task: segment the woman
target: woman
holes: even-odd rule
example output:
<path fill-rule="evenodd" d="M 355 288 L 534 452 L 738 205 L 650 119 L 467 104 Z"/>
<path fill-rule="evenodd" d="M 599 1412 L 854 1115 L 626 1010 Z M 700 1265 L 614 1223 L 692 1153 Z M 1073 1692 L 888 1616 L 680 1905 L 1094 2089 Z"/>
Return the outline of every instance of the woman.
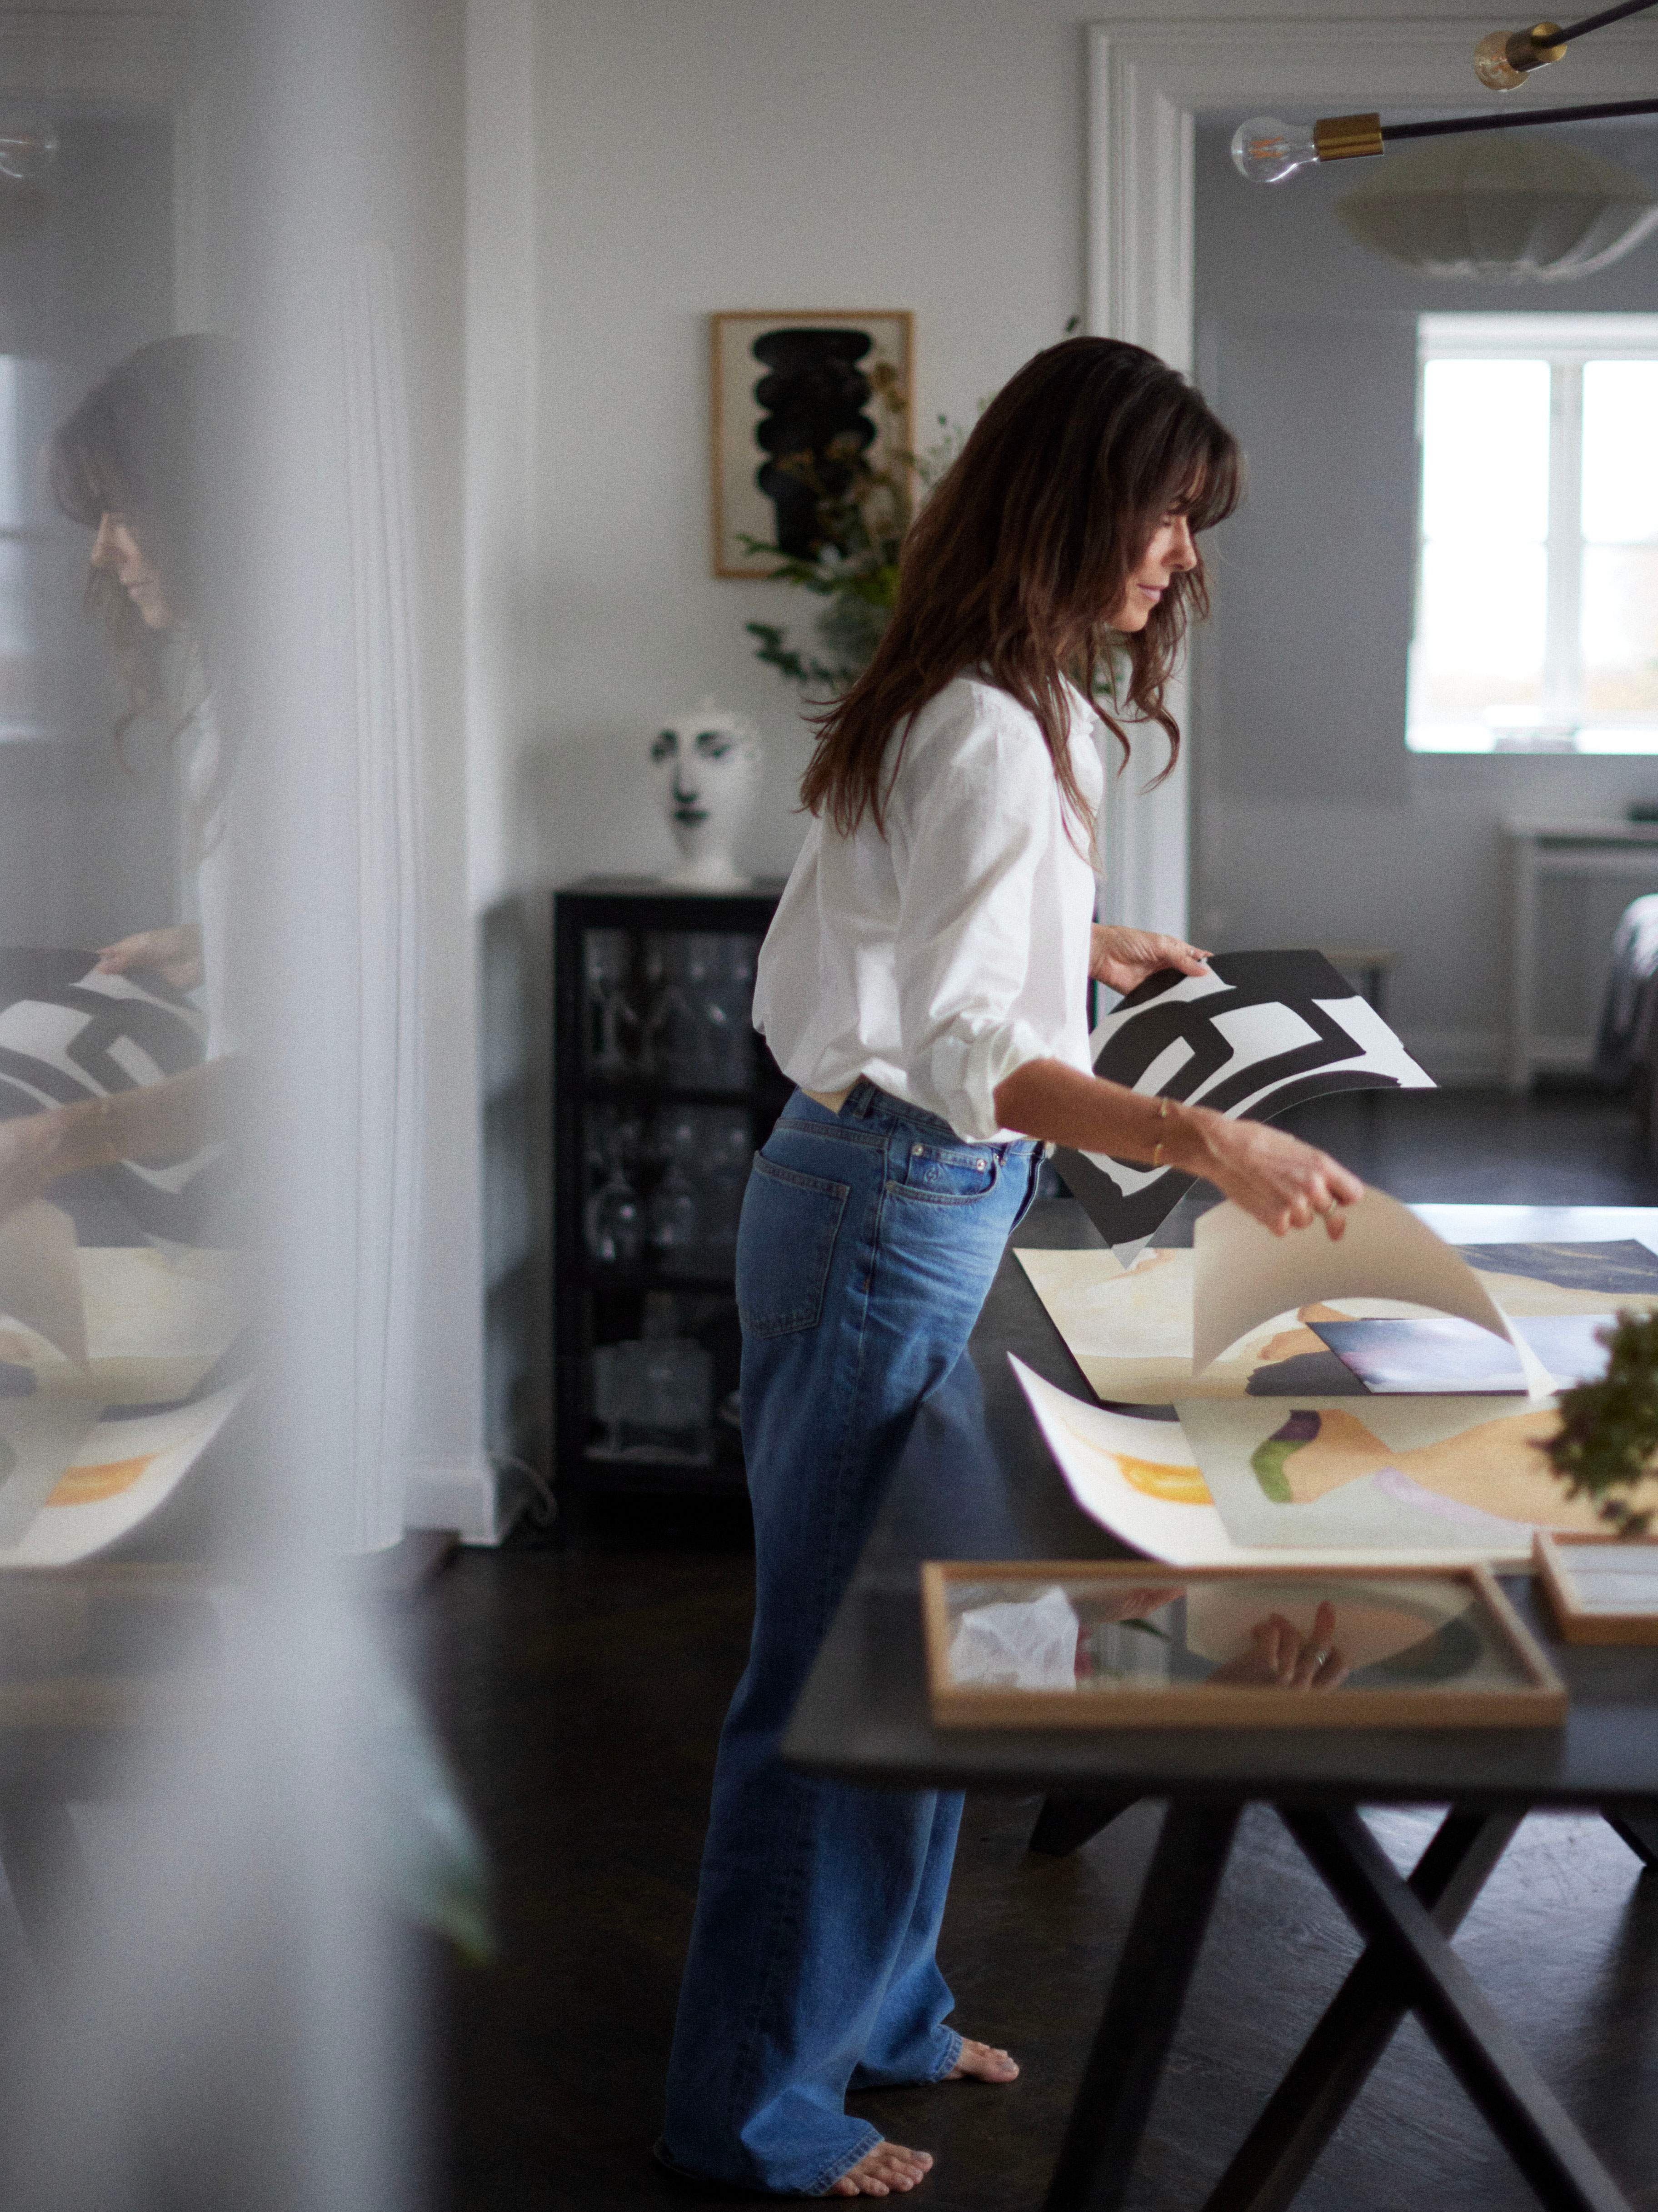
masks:
<path fill-rule="evenodd" d="M 1180 740 L 1163 700 L 1187 617 L 1206 605 L 1194 537 L 1236 503 L 1241 461 L 1233 439 L 1179 375 L 1137 347 L 1077 337 L 1035 357 L 992 404 L 909 532 L 894 617 L 869 668 L 822 724 L 802 795 L 814 818 L 761 956 L 755 1018 L 796 1090 L 750 1176 L 741 1225 L 737 1289 L 744 1329 L 743 1427 L 756 1528 L 757 1589 L 751 1656 L 723 1730 L 691 1948 L 681 1995 L 660 2158 L 683 2172 L 781 2193 L 877 2197 L 914 2187 L 932 2162 L 845 2114 L 847 2088 L 1015 2075 L 1012 2060 L 944 2025 L 953 2002 L 933 1958 L 961 1808 L 959 1796 L 864 1791 L 790 1773 L 778 1759 L 779 1737 L 849 1576 L 917 1407 L 962 1352 L 1050 1140 L 1201 1175 L 1279 1233 L 1332 1215 L 1362 1187 L 1328 1157 L 1266 1127 L 1141 1097 L 1091 1076 L 1085 1006 L 1089 975 L 1123 991 L 1165 966 L 1202 974 L 1205 956 L 1180 940 L 1094 925 L 1093 830 L 1104 783 L 1087 701 L 1108 650 L 1127 654 L 1127 707 Z"/>
<path fill-rule="evenodd" d="M 223 1132 L 234 1073 L 225 1014 L 226 856 L 223 848 L 226 764 L 211 713 L 206 644 L 211 556 L 209 492 L 227 382 L 223 341 L 184 335 L 146 345 L 116 368 L 90 392 L 54 435 L 50 453 L 51 484 L 62 511 L 94 531 L 85 604 L 102 621 L 125 698 L 116 740 L 143 714 L 162 718 L 184 753 L 186 794 L 183 902 L 197 909 L 191 921 L 138 933 L 103 950 L 97 965 L 106 973 L 153 968 L 176 989 L 203 984 L 209 1030 L 204 1065 L 164 1080 L 0 1123 L 0 1216 L 40 1194 L 61 1176 L 124 1160 L 167 1164 L 188 1158 Z"/>

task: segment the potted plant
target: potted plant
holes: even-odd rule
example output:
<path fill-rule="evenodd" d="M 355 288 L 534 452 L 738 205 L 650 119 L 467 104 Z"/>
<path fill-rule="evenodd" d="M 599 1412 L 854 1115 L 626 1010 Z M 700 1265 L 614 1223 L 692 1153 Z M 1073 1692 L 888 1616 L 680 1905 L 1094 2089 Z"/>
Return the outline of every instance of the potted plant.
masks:
<path fill-rule="evenodd" d="M 769 541 L 744 538 L 745 551 L 776 559 L 772 578 L 795 585 L 827 602 L 816 620 L 817 647 L 799 650 L 783 625 L 750 621 L 744 628 L 756 641 L 756 656 L 804 690 L 833 696 L 844 690 L 870 662 L 896 598 L 899 551 L 918 501 L 945 471 L 965 441 L 966 432 L 939 415 L 939 436 L 923 455 L 903 451 L 884 465 L 876 465 L 849 441 L 830 447 L 825 470 L 810 453 L 784 456 L 775 465 L 810 488 L 815 497 L 817 540 L 810 556 L 790 555 Z M 903 396 L 893 371 L 884 365 L 872 373 L 873 400 L 897 419 L 903 414 Z"/>

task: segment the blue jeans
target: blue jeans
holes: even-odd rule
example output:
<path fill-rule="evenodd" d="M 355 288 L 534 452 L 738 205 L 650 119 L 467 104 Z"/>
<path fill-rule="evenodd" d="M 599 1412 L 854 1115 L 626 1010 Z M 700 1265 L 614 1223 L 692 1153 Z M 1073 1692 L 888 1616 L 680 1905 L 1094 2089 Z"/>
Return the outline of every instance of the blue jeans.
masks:
<path fill-rule="evenodd" d="M 796 1091 L 756 1162 L 744 1199 L 738 1249 L 744 1440 L 756 1530 L 756 1601 L 750 1655 L 722 1731 L 695 1916 L 669 2072 L 663 2154 L 677 2166 L 724 2182 L 783 2193 L 821 2194 L 880 2140 L 876 2130 L 844 2112 L 847 2088 L 937 2081 L 955 2067 L 962 2038 L 943 2024 L 954 2002 L 933 1957 L 962 1810 L 959 1794 L 866 1790 L 789 1771 L 779 1759 L 779 1741 L 859 1557 L 919 1406 L 963 1353 L 1013 1227 L 1034 1194 L 1042 1149 L 1029 1141 L 966 1143 L 944 1123 L 860 1081 L 836 1115 Z"/>

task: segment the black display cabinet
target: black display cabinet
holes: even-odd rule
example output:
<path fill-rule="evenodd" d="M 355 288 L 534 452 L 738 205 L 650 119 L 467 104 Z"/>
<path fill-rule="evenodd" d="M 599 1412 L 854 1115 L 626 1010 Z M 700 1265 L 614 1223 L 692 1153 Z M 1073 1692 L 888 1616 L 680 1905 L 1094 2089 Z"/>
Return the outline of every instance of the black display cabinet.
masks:
<path fill-rule="evenodd" d="M 768 1134 L 790 1089 L 750 1024 L 755 960 L 783 885 L 762 879 L 737 892 L 687 893 L 640 878 L 589 878 L 555 896 L 554 1359 L 557 1475 L 561 1489 L 572 1498 L 599 1492 L 740 1491 L 744 1480 L 736 1409 L 740 1340 L 733 1290 L 737 1218 L 753 1154 Z"/>

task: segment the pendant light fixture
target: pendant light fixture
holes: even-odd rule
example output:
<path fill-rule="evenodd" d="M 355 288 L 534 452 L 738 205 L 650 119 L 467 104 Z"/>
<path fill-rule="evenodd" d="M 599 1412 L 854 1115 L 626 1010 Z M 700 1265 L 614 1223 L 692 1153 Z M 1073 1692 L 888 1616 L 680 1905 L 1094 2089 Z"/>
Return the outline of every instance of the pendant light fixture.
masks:
<path fill-rule="evenodd" d="M 1357 244 L 1404 265 L 1438 277 L 1503 283 L 1559 283 L 1587 276 L 1619 259 L 1658 228 L 1658 195 L 1635 173 L 1551 138 L 1455 137 L 1406 150 L 1336 203 L 1336 217 Z"/>
<path fill-rule="evenodd" d="M 1240 173 L 1250 182 L 1278 183 L 1314 165 L 1337 160 L 1382 155 L 1391 144 L 1410 140 L 1524 130 L 1548 123 L 1591 121 L 1658 113 L 1658 98 L 1442 119 L 1406 125 L 1383 125 L 1378 112 L 1365 112 L 1321 119 L 1311 125 L 1293 125 L 1272 117 L 1252 118 L 1239 126 L 1231 142 L 1232 159 Z M 1539 70 L 1563 61 L 1572 41 L 1607 25 L 1658 5 L 1658 0 L 1620 0 L 1620 3 L 1564 28 L 1547 21 L 1513 33 L 1490 33 L 1474 50 L 1475 73 L 1489 90 L 1513 90 Z"/>

